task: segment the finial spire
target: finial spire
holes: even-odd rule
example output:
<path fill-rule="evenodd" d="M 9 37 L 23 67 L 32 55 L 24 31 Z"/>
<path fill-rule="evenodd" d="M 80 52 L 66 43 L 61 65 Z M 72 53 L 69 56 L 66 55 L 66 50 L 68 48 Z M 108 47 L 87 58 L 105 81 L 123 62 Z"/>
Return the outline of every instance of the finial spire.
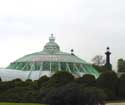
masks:
<path fill-rule="evenodd" d="M 112 65 L 110 63 L 110 58 L 111 52 L 110 51 L 110 47 L 107 47 L 106 50 L 107 50 L 105 54 L 106 54 L 106 62 L 105 67 L 110 70 L 112 70 Z"/>
<path fill-rule="evenodd" d="M 110 47 L 108 45 L 107 50 L 108 51 L 110 51 Z"/>
<path fill-rule="evenodd" d="M 51 37 L 53 37 L 53 34 L 51 34 Z"/>
<path fill-rule="evenodd" d="M 54 42 L 55 40 L 55 38 L 52 33 L 51 36 L 50 35 L 49 40 L 50 42 Z"/>
<path fill-rule="evenodd" d="M 71 55 L 74 55 L 74 51 L 75 50 L 71 49 Z"/>

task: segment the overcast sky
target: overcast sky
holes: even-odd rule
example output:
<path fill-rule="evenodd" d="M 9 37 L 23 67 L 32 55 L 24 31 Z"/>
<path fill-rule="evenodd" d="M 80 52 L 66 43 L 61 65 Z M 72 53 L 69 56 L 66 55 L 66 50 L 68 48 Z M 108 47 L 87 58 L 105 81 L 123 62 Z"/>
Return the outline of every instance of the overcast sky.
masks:
<path fill-rule="evenodd" d="M 53 33 L 56 38 L 57 43 L 60 45 L 62 51 L 69 52 L 72 47 L 75 51 L 75 54 L 90 63 L 92 59 L 95 55 L 101 55 L 105 56 L 104 54 L 106 46 L 110 46 L 112 54 L 111 58 L 113 66 L 113 68 L 116 68 L 117 58 L 125 58 L 125 1 L 123 0 L 0 0 L 0 57 L 0 67 L 6 67 L 9 63 L 14 61 L 19 58 L 27 54 L 39 51 L 41 51 L 48 40 L 51 33 Z"/>

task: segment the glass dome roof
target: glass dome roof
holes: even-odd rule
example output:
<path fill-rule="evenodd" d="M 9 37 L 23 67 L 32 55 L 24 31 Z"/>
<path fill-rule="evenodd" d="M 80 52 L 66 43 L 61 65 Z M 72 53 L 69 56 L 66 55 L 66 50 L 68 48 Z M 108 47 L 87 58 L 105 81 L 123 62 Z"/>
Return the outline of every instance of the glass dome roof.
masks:
<path fill-rule="evenodd" d="M 67 71 L 79 76 L 85 74 L 91 74 L 98 78 L 99 74 L 99 73 L 89 64 L 83 60 L 72 53 L 67 53 L 60 51 L 60 47 L 59 46 L 55 41 L 55 36 L 54 38 L 52 33 L 50 39 L 49 37 L 49 42 L 44 46 L 43 51 L 38 52 L 27 55 L 21 58 L 10 64 L 7 68 L 7 69 L 11 69 L 25 71 L 30 71 L 28 77 L 29 79 L 32 75 L 32 72 L 35 71 L 39 71 L 39 73 L 42 73 L 44 71 L 48 71 L 53 74 L 54 72 L 63 70 L 66 71 Z"/>

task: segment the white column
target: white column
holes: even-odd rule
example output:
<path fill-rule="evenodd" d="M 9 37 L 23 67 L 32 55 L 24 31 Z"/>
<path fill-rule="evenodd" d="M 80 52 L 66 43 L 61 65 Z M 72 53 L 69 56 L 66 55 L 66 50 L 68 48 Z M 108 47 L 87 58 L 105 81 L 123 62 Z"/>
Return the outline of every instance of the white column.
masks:
<path fill-rule="evenodd" d="M 84 68 L 82 64 L 80 64 L 80 66 L 83 70 L 86 74 L 87 72 L 85 68 Z"/>
<path fill-rule="evenodd" d="M 43 61 L 40 66 L 39 78 L 40 78 L 43 70 Z"/>
<path fill-rule="evenodd" d="M 21 69 L 24 70 L 24 69 L 27 65 L 27 63 L 25 63 L 24 67 Z"/>
<path fill-rule="evenodd" d="M 77 64 L 73 64 L 73 66 L 77 71 L 78 73 L 79 71 L 79 70 L 76 65 Z"/>
<path fill-rule="evenodd" d="M 30 77 L 32 73 L 33 70 L 36 70 L 32 68 L 34 67 L 34 63 L 32 64 L 31 62 L 30 65 L 31 68 L 28 75 L 27 79 L 30 79 Z"/>
<path fill-rule="evenodd" d="M 58 70 L 61 71 L 61 65 L 59 61 L 58 64 Z"/>
<path fill-rule="evenodd" d="M 51 65 L 52 65 L 50 61 L 50 72 L 52 72 L 52 68 Z"/>
<path fill-rule="evenodd" d="M 67 69 L 70 73 L 71 71 L 71 70 L 68 63 L 66 63 Z"/>

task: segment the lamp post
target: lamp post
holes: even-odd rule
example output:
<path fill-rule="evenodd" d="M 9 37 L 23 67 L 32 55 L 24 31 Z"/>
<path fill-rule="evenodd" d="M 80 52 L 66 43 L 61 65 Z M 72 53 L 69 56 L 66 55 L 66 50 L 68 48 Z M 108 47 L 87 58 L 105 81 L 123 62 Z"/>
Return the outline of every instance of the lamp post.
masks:
<path fill-rule="evenodd" d="M 111 52 L 110 51 L 110 47 L 107 47 L 107 51 L 105 52 L 106 58 L 106 62 L 105 66 L 108 70 L 112 70 L 112 66 L 110 62 L 110 58 Z"/>

